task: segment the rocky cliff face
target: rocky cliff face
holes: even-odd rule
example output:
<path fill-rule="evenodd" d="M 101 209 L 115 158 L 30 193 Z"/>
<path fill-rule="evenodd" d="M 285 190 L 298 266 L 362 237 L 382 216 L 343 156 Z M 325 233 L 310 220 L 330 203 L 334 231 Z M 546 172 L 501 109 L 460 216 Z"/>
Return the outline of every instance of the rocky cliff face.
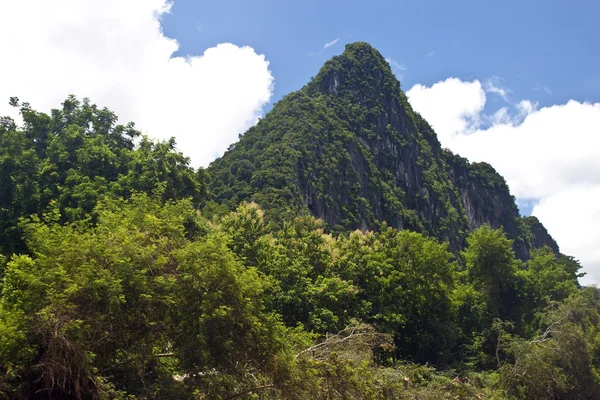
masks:
<path fill-rule="evenodd" d="M 542 223 L 534 216 L 529 216 L 521 219 L 523 228 L 525 245 L 528 251 L 546 246 L 550 247 L 555 253 L 559 253 L 559 246 L 549 233 Z"/>
<path fill-rule="evenodd" d="M 531 249 L 548 246 L 558 253 L 559 249 L 557 245 L 540 222 L 534 217 L 521 218 L 514 198 L 511 194 L 504 178 L 496 172 L 492 166 L 486 163 L 470 163 L 465 159 L 446 150 L 444 154 L 448 173 L 452 182 L 459 192 L 463 208 L 469 221 L 470 229 L 475 229 L 485 224 L 489 225 L 495 229 L 502 227 L 509 237 L 514 240 L 514 250 L 521 259 L 528 259 Z"/>
<path fill-rule="evenodd" d="M 488 164 L 473 164 L 442 149 L 433 130 L 421 116 L 413 111 L 391 70 L 381 55 L 367 43 L 355 43 L 347 46 L 343 54 L 327 62 L 316 77 L 305 87 L 281 100 L 257 126 L 251 129 L 225 155 L 210 166 L 209 171 L 213 178 L 212 191 L 215 201 L 235 206 L 239 201 L 253 200 L 261 204 L 273 221 L 283 220 L 289 215 L 308 213 L 324 220 L 331 231 L 378 229 L 384 223 L 399 229 L 410 229 L 432 235 L 450 243 L 453 248 L 460 250 L 469 231 L 487 223 L 495 228 L 503 227 L 510 238 L 515 239 L 515 251 L 523 258 L 527 258 L 531 247 L 548 242 L 536 224 L 535 233 L 527 232 L 530 225 L 522 223 L 514 201 L 503 179 Z"/>

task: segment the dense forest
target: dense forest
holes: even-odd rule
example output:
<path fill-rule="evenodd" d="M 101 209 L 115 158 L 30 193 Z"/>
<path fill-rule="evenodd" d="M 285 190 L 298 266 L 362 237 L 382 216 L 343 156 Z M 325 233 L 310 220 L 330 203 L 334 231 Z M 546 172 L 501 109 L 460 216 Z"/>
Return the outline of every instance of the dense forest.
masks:
<path fill-rule="evenodd" d="M 9 103 L 20 111 L 22 122 L 0 117 L 0 399 L 600 399 L 600 289 L 579 286 L 580 263 L 563 253 L 537 218 L 520 216 L 504 179 L 487 163 L 471 163 L 441 147 L 431 126 L 412 109 L 384 58 L 367 43 L 355 43 L 327 63 L 305 87 L 289 95 L 206 169 L 193 169 L 172 140 L 159 143 L 141 135 L 132 123 L 121 126 L 115 113 L 71 96 L 48 115 L 15 97 Z"/>

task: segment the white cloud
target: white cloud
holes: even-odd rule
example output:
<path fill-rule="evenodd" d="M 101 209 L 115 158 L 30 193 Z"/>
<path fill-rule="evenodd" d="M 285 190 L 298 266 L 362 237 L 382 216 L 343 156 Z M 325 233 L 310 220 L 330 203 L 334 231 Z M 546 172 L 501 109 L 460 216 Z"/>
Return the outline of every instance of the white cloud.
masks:
<path fill-rule="evenodd" d="M 511 109 L 504 107 L 490 117 L 483 114 L 486 99 L 485 91 L 479 81 L 464 82 L 454 77 L 429 87 L 417 85 L 406 93 L 413 107 L 429 121 L 438 134 L 442 145 L 474 161 L 485 161 L 491 164 L 506 178 L 512 193 L 519 199 L 537 199 L 537 204 L 533 209 L 533 214 L 541 220 L 559 244 L 562 252 L 579 258 L 589 276 L 581 281 L 588 283 L 600 283 L 600 156 L 600 104 L 581 103 L 572 100 L 565 104 L 538 109 L 537 104 L 525 100 L 513 105 Z M 484 129 L 478 122 L 486 119 L 491 125 Z"/>
<path fill-rule="evenodd" d="M 329 42 L 328 42 L 324 45 L 323 49 L 327 49 L 327 48 L 332 46 L 336 44 L 339 40 L 339 38 L 337 38 L 333 40 Z"/>
<path fill-rule="evenodd" d="M 178 48 L 177 42 L 163 35 L 159 18 L 171 9 L 167 0 L 108 0 L 100 2 L 93 0 L 20 0 L 3 2 L 0 8 L 0 47 L 5 57 L 0 66 L 0 116 L 14 111 L 7 106 L 9 96 L 17 96 L 42 112 L 58 107 L 68 94 L 87 97 L 100 106 L 106 106 L 116 112 L 121 122 L 134 121 L 139 129 L 153 137 L 166 139 L 174 135 L 183 154 L 191 157 L 194 165 L 205 165 L 219 155 L 249 127 L 256 122 L 272 93 L 273 79 L 264 56 L 256 54 L 252 48 L 223 44 L 207 50 L 203 55 L 186 58 L 172 56 Z"/>
<path fill-rule="evenodd" d="M 471 132 L 479 125 L 479 117 L 484 108 L 486 99 L 484 89 L 479 81 L 469 82 L 463 82 L 456 78 L 450 78 L 445 81 L 436 83 L 431 88 L 418 84 L 412 87 L 407 94 L 414 109 L 421 113 L 435 129 L 441 142 L 446 146 L 453 140 L 456 135 Z"/>
<path fill-rule="evenodd" d="M 525 117 L 530 114 L 538 108 L 538 104 L 536 103 L 532 103 L 531 101 L 527 100 L 523 100 L 516 105 L 516 106 L 519 111 L 519 117 Z"/>
<path fill-rule="evenodd" d="M 316 56 L 320 55 L 328 48 L 336 44 L 336 43 L 341 39 L 337 38 L 333 40 L 325 43 L 320 51 L 316 52 L 313 52 L 309 53 L 309 56 Z"/>
<path fill-rule="evenodd" d="M 510 90 L 504 87 L 501 82 L 502 80 L 500 77 L 494 76 L 485 81 L 484 86 L 486 93 L 492 93 L 496 94 L 500 96 L 507 102 L 509 102 L 508 94 L 510 93 Z"/>
<path fill-rule="evenodd" d="M 561 248 L 567 249 L 570 254 L 580 257 L 585 267 L 586 276 L 582 279 L 582 283 L 600 283 L 600 246 L 599 242 L 600 206 L 600 185 L 588 184 L 574 185 L 567 190 L 545 197 L 534 208 L 533 212 L 546 226 L 554 235 Z M 556 213 L 560 214 L 558 219 Z"/>

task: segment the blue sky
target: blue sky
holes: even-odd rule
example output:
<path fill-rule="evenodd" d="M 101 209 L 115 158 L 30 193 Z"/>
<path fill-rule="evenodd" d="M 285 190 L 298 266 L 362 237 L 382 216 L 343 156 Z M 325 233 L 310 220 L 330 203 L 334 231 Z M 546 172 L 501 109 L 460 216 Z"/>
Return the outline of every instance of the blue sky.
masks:
<path fill-rule="evenodd" d="M 429 85 L 452 76 L 465 80 L 497 78 L 499 82 L 511 91 L 510 97 L 534 99 L 541 106 L 565 102 L 570 99 L 594 102 L 600 100 L 600 1 L 536 1 L 518 0 L 496 1 L 449 1 L 445 0 L 405 1 L 276 1 L 272 0 L 240 1 L 227 0 L 211 1 L 176 0 L 170 14 L 163 17 L 163 28 L 166 35 L 177 39 L 180 44 L 179 55 L 196 55 L 219 43 L 226 42 L 250 46 L 267 57 L 276 82 L 273 100 L 277 100 L 290 91 L 298 89 L 314 75 L 325 60 L 342 51 L 345 43 L 366 40 L 388 57 L 407 68 L 400 72 L 403 88 L 407 89 L 418 83 Z M 322 51 L 324 44 L 336 39 L 340 40 L 315 57 L 308 54 Z M 502 99 L 490 98 L 487 107 L 495 107 Z"/>

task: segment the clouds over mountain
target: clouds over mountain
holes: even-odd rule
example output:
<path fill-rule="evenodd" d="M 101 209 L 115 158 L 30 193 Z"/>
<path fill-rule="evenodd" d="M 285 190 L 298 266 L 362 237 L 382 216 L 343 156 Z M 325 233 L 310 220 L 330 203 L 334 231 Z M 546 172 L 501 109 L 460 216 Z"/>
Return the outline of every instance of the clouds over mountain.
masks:
<path fill-rule="evenodd" d="M 70 94 L 89 98 L 96 104 L 109 107 L 119 115 L 121 122 L 135 121 L 139 129 L 153 137 L 165 139 L 175 135 L 180 150 L 192 159 L 194 165 L 205 165 L 221 153 L 261 116 L 263 107 L 271 98 L 273 81 L 268 62 L 251 48 L 226 43 L 207 49 L 203 55 L 188 57 L 173 57 L 179 43 L 163 34 L 159 20 L 171 7 L 166 0 L 97 1 L 89 0 L 51 0 L 45 1 L 21 0 L 3 3 L 0 7 L 0 47 L 7 56 L 0 65 L 0 115 L 9 115 L 8 100 L 10 96 L 17 96 L 39 110 L 47 111 L 57 106 Z"/>
<path fill-rule="evenodd" d="M 501 109 L 490 115 L 483 113 L 488 93 L 496 93 L 478 81 L 466 82 L 453 77 L 430 86 L 416 85 L 407 92 L 410 102 L 432 125 L 438 134 L 442 145 L 472 161 L 485 161 L 490 163 L 506 178 L 513 195 L 520 199 L 532 199 L 534 204 L 532 214 L 538 217 L 561 246 L 561 251 L 580 259 L 588 275 L 582 282 L 600 282 L 600 194 L 600 158 L 597 153 L 600 146 L 600 104 L 582 103 L 572 100 L 567 103 L 538 109 L 533 102 L 526 100 Z"/>

